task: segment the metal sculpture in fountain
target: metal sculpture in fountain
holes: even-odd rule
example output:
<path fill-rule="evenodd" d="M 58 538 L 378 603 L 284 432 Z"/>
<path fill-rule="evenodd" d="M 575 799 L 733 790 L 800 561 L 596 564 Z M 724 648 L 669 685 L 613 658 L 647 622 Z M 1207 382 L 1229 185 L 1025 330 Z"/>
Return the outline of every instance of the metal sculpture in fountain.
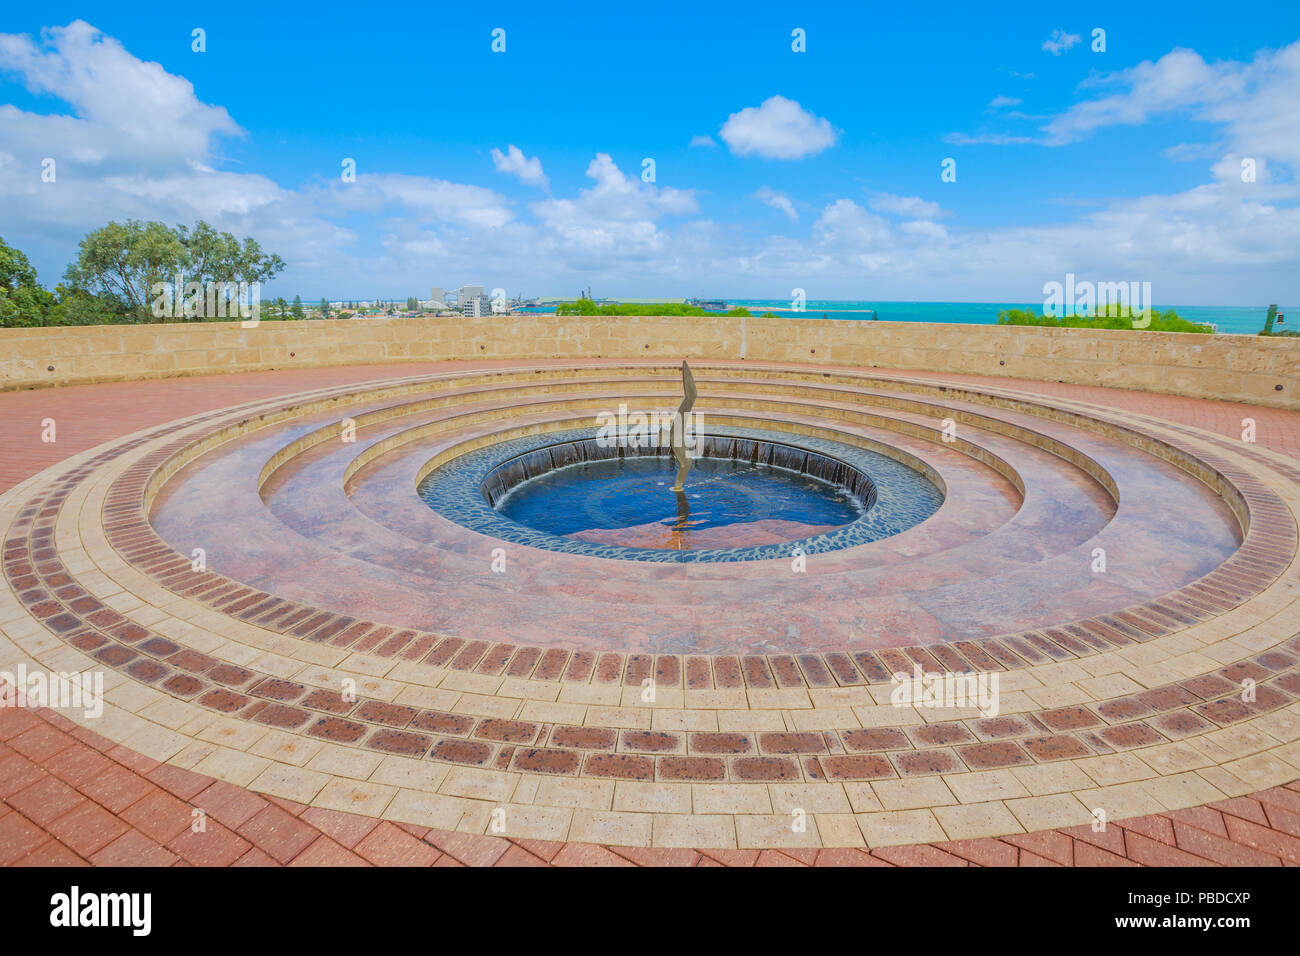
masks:
<path fill-rule="evenodd" d="M 683 491 L 684 483 L 693 463 L 685 442 L 685 423 L 697 396 L 694 378 L 687 362 L 683 360 L 682 371 L 684 398 L 672 421 L 670 436 L 670 447 L 678 465 L 675 483 L 672 490 L 679 493 Z"/>

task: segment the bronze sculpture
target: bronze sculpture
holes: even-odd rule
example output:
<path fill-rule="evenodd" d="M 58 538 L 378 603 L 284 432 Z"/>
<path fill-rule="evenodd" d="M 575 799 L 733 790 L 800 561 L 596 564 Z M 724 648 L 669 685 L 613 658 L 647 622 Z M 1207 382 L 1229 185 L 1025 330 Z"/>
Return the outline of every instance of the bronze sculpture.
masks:
<path fill-rule="evenodd" d="M 684 397 L 672 421 L 670 440 L 672 453 L 678 464 L 675 484 L 671 490 L 682 493 L 685 479 L 692 466 L 692 460 L 686 449 L 685 440 L 685 426 L 686 418 L 694 404 L 697 394 L 694 378 L 687 362 L 683 360 L 682 371 Z"/>

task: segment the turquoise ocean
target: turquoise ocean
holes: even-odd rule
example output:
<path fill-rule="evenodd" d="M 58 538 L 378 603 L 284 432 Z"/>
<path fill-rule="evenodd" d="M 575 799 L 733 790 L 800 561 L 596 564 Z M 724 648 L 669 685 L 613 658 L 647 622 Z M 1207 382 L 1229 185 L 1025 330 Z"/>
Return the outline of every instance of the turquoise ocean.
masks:
<path fill-rule="evenodd" d="M 803 313 L 791 309 L 789 300 L 747 299 L 727 299 L 728 308 L 745 307 L 756 315 L 770 311 L 782 317 L 828 319 L 942 323 L 996 324 L 998 313 L 1009 308 L 1041 312 L 1043 303 L 1017 303 L 809 300 Z M 1220 333 L 1254 334 L 1263 329 L 1268 304 L 1256 306 L 1204 306 L 1156 305 L 1159 312 L 1171 309 L 1190 321 L 1216 326 Z M 1300 307 L 1290 308 L 1279 306 L 1279 315 L 1288 317 L 1275 327 L 1280 331 L 1300 327 Z M 552 312 L 554 307 L 531 307 L 523 311 Z"/>
<path fill-rule="evenodd" d="M 834 319 L 945 323 L 996 324 L 998 312 L 1009 309 L 1019 309 L 1041 313 L 1043 303 L 909 302 L 807 300 L 805 312 L 798 313 L 791 310 L 789 300 L 737 300 L 727 300 L 728 307 L 744 307 L 755 313 L 771 311 L 781 316 Z M 1220 333 L 1256 334 L 1264 327 L 1268 303 L 1253 307 L 1156 305 L 1157 311 L 1172 309 L 1189 321 L 1215 325 Z M 1290 309 L 1279 305 L 1279 313 L 1287 317 L 1278 330 L 1300 327 L 1300 308 Z"/>

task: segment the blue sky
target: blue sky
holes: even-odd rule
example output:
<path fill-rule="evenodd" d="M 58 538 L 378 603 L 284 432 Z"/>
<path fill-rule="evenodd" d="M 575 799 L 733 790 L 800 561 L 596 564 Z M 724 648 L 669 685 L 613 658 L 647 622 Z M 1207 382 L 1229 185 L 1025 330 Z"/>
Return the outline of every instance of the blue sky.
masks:
<path fill-rule="evenodd" d="M 1253 305 L 1300 298 L 1300 95 L 1300 8 L 1282 3 L 1249 17 L 1210 3 L 1003 6 L 996 14 L 883 4 L 565 5 L 565 15 L 518 3 L 480 9 L 315 4 L 299 13 L 253 3 L 182 7 L 50 3 L 6 11 L 0 30 L 0 236 L 28 252 L 48 285 L 58 280 L 84 232 L 111 219 L 206 220 L 261 241 L 290 264 L 268 294 L 343 297 L 426 295 L 428 286 L 472 283 L 532 294 L 685 295 L 785 298 L 798 286 L 811 298 L 1037 301 L 1042 285 L 1070 273 L 1100 281 L 1151 280 L 1157 303 Z M 41 183 L 41 161 L 56 159 L 56 182 Z M 956 182 L 940 182 L 943 159 L 956 160 Z M 806 30 L 807 52 L 792 52 L 792 29 Z M 206 53 L 191 51 L 193 28 L 206 30 Z M 491 52 L 492 29 L 505 29 L 506 52 Z M 1256 182 L 1241 182 L 1241 160 L 1255 160 Z M 343 159 L 356 160 L 356 182 L 341 182 Z M 1094 28 L 1105 29 L 1105 53 L 1092 52 Z M 643 159 L 654 159 L 655 181 L 642 182 Z"/>

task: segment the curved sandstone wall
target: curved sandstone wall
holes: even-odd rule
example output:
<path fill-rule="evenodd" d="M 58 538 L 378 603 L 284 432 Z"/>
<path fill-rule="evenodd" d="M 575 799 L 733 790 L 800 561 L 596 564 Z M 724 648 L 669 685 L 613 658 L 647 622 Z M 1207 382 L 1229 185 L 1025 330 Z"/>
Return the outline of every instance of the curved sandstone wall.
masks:
<path fill-rule="evenodd" d="M 435 360 L 562 358 L 746 359 L 939 372 L 959 372 L 1117 387 L 1300 409 L 1300 339 L 1104 330 L 775 318 L 633 316 L 604 318 L 529 315 L 474 319 L 455 317 L 266 322 L 244 329 L 240 323 L 178 323 L 159 325 L 0 329 L 0 389 L 307 366 Z"/>

